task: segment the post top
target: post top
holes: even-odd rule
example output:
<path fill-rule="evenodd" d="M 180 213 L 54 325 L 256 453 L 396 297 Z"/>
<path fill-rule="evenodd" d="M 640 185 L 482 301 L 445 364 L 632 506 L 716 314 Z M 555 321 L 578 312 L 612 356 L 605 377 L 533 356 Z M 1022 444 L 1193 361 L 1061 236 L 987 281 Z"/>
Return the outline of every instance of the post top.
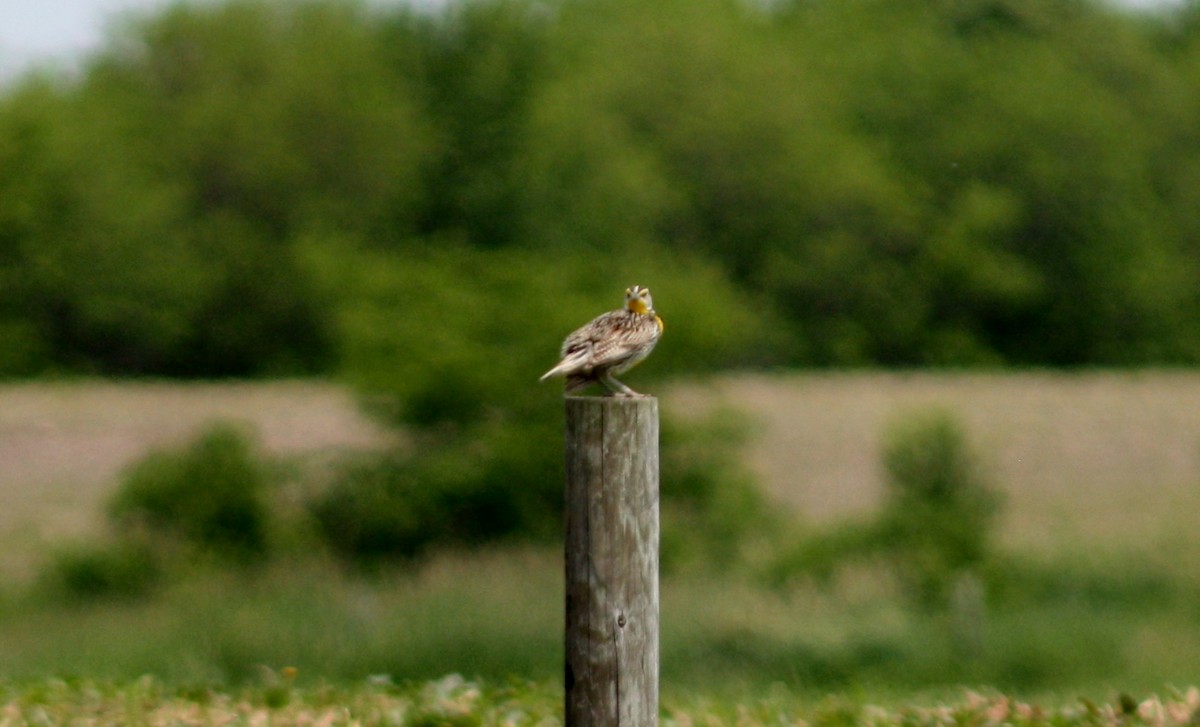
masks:
<path fill-rule="evenodd" d="M 574 401 L 584 401 L 633 403 L 641 401 L 657 401 L 656 397 L 652 395 L 642 395 L 637 397 L 619 396 L 594 396 L 572 395 L 566 395 L 563 399 Z"/>
<path fill-rule="evenodd" d="M 644 411 L 651 410 L 658 411 L 658 399 L 652 396 L 629 397 L 609 396 L 579 396 L 569 395 L 564 397 L 565 407 L 576 409 L 591 409 L 607 411 Z"/>

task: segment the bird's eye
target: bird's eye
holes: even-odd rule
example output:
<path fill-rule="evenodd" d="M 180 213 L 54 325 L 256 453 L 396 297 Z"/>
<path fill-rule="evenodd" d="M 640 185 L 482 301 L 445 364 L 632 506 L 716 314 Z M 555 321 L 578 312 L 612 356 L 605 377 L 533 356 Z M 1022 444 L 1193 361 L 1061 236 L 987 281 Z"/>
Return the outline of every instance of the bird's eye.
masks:
<path fill-rule="evenodd" d="M 644 289 L 639 292 L 639 296 L 643 298 L 648 297 L 649 291 L 645 289 Z"/>
<path fill-rule="evenodd" d="M 626 296 L 628 296 L 632 295 L 632 289 L 628 288 L 627 288 L 625 292 Z"/>

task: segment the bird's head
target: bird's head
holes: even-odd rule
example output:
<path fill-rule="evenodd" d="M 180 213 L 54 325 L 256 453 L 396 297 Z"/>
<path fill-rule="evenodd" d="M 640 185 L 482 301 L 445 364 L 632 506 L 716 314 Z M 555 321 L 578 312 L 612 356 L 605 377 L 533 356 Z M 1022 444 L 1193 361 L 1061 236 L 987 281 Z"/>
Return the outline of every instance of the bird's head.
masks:
<path fill-rule="evenodd" d="M 634 285 L 626 290 L 626 296 L 625 303 L 626 309 L 637 314 L 645 315 L 654 309 L 651 295 L 648 289 L 638 285 Z"/>

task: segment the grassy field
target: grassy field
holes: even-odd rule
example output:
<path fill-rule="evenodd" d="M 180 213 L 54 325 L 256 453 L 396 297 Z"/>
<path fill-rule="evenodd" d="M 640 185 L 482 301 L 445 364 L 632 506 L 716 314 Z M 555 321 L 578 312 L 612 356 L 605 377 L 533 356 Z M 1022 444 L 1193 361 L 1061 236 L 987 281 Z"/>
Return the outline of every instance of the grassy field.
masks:
<path fill-rule="evenodd" d="M 888 705 L 914 704 L 913 693 L 931 710 L 998 711 L 1016 705 L 987 691 L 995 687 L 1065 715 L 1068 724 L 1109 724 L 1122 710 L 1117 694 L 1134 694 L 1132 708 L 1178 712 L 1194 700 L 1186 685 L 1200 683 L 1200 376 L 1186 373 L 959 375 L 834 374 L 730 377 L 706 384 L 681 383 L 660 394 L 663 406 L 687 415 L 725 404 L 745 411 L 755 426 L 748 454 L 770 495 L 793 514 L 796 528 L 820 527 L 865 514 L 879 501 L 879 436 L 885 424 L 905 412 L 932 405 L 950 409 L 963 419 L 1006 499 L 1001 541 L 1022 583 L 989 613 L 987 656 L 972 661 L 955 656 L 939 619 L 916 614 L 898 603 L 891 583 L 877 569 L 850 570 L 832 583 L 766 588 L 749 576 L 682 573 L 663 579 L 662 632 L 664 707 L 677 724 L 903 721 Z M 347 724 L 319 709 L 328 685 L 363 685 L 368 675 L 388 675 L 404 687 L 342 687 L 364 723 L 388 723 L 379 710 L 418 710 L 410 704 L 446 674 L 459 672 L 485 686 L 479 699 L 507 704 L 552 694 L 561 669 L 561 559 L 556 549 L 502 548 L 471 555 L 442 554 L 417 568 L 365 579 L 323 559 L 277 562 L 239 573 L 201 571 L 147 598 L 79 605 L 23 595 L 15 586 L 32 573 L 49 545 L 94 531 L 120 468 L 157 444 L 179 440 L 216 417 L 252 424 L 271 453 L 318 462 L 339 449 L 377 446 L 386 436 L 360 416 L 343 390 L 319 383 L 199 385 L 75 383 L 0 387 L 0 547 L 7 588 L 0 587 L 0 678 L 14 678 L 1 698 L 27 720 L 38 693 L 60 693 L 63 710 L 141 704 L 127 695 L 144 687 L 138 675 L 155 674 L 148 683 L 165 709 L 205 714 L 206 704 L 239 711 L 245 721 L 285 697 L 279 708 Z M 501 709 L 457 721 L 392 720 L 391 724 L 505 724 Z M 516 725 L 558 718 L 530 707 Z M 184 717 L 139 716 L 145 723 L 190 722 Z M 282 693 L 272 679 L 296 669 Z M 1142 705 L 1159 693 L 1171 706 Z"/>

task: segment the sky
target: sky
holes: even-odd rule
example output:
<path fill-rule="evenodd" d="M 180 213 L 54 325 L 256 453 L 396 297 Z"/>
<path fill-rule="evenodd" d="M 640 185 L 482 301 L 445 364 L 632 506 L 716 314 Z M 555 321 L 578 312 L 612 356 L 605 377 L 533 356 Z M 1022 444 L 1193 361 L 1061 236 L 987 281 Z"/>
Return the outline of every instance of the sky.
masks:
<path fill-rule="evenodd" d="M 102 45 L 108 28 L 130 14 L 147 14 L 181 0 L 0 0 L 0 80 L 9 79 L 35 66 L 46 65 L 69 68 L 83 56 Z M 408 0 L 411 5 L 438 5 L 446 0 Z"/>
<path fill-rule="evenodd" d="M 106 20 L 121 12 L 134 11 L 148 11 L 168 4 L 166 0 L 0 0 L 0 77 L 11 77 L 34 65 L 42 63 L 68 64 L 81 55 L 101 45 L 106 26 Z"/>
<path fill-rule="evenodd" d="M 178 0 L 0 0 L 0 79 L 11 78 L 32 67 L 45 64 L 67 67 L 84 55 L 102 45 L 108 25 L 129 13 L 145 13 L 168 5 Z M 1184 0 L 1113 0 L 1122 4 L 1139 7 L 1148 7 L 1177 4 Z M 423 4 L 435 3 L 443 0 L 417 0 Z"/>

